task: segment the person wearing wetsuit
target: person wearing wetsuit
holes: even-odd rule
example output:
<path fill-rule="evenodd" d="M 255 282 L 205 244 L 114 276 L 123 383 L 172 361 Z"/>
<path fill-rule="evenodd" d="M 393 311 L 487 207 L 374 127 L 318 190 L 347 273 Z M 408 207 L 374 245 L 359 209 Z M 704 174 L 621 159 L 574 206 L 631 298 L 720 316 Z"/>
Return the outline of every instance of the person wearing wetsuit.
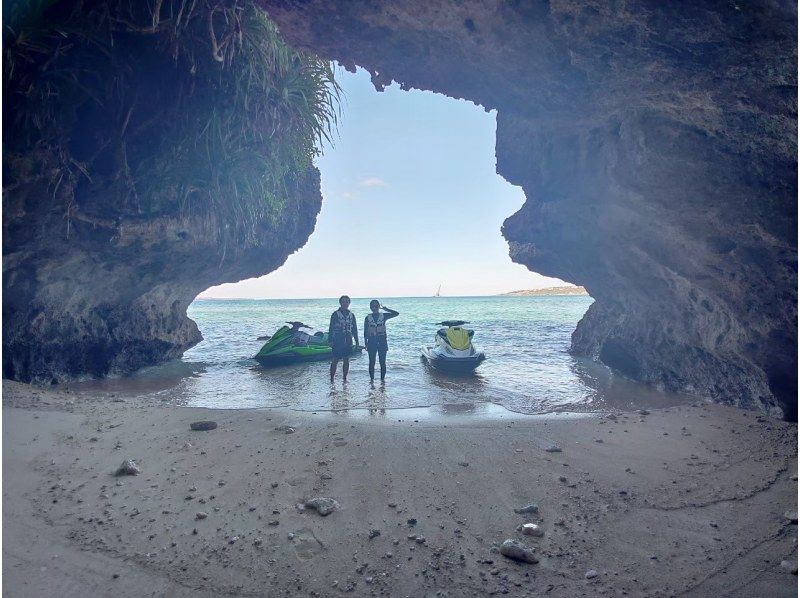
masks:
<path fill-rule="evenodd" d="M 346 382 L 349 371 L 349 358 L 352 353 L 354 345 L 358 346 L 358 334 L 355 316 L 349 311 L 350 299 L 346 294 L 339 298 L 340 308 L 332 313 L 329 328 L 329 343 L 332 348 L 332 359 L 330 369 L 330 378 L 333 383 L 339 360 L 343 361 L 343 381 Z"/>
<path fill-rule="evenodd" d="M 399 312 L 381 305 L 378 300 L 371 300 L 370 305 L 371 313 L 366 316 L 364 323 L 364 333 L 365 343 L 369 357 L 369 371 L 370 379 L 374 381 L 374 375 L 376 355 L 380 358 L 381 381 L 384 381 L 386 373 L 386 356 L 388 348 L 386 330 L 385 324 L 386 320 L 399 316 Z"/>

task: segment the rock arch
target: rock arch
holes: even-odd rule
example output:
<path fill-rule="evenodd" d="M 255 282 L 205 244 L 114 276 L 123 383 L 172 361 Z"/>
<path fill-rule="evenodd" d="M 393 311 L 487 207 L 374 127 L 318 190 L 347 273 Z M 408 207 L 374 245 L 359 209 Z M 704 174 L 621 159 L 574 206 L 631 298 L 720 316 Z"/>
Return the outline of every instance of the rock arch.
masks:
<path fill-rule="evenodd" d="M 755 407 L 796 419 L 797 391 L 797 181 L 796 4 L 788 2 L 723 3 L 706 1 L 690 3 L 634 2 L 397 0 L 390 2 L 310 0 L 259 0 L 289 42 L 350 67 L 357 65 L 370 70 L 377 90 L 394 81 L 402 85 L 469 99 L 498 112 L 497 173 L 526 190 L 527 202 L 502 227 L 514 260 L 542 273 L 585 285 L 596 300 L 573 334 L 572 352 L 595 357 L 632 377 L 664 388 L 687 391 L 744 407 Z"/>

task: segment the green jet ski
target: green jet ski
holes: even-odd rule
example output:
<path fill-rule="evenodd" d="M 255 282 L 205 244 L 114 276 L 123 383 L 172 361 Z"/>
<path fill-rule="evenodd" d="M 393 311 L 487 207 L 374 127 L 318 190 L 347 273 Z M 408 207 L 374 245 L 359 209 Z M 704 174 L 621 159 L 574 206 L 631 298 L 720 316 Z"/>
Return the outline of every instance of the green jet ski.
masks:
<path fill-rule="evenodd" d="M 266 367 L 325 360 L 330 360 L 332 356 L 332 350 L 328 343 L 328 334 L 321 332 L 310 334 L 300 329 L 311 327 L 300 322 L 285 322 L 291 326 L 281 326 L 254 357 L 259 364 Z M 353 356 L 361 353 L 362 347 L 353 347 Z"/>

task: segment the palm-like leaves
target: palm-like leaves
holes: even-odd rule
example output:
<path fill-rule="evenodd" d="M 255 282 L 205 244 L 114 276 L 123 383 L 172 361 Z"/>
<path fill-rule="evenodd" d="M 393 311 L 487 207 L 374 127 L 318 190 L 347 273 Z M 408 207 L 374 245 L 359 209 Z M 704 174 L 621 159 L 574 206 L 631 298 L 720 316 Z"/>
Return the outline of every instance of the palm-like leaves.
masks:
<path fill-rule="evenodd" d="M 74 187 L 69 209 L 89 209 L 98 196 L 116 199 L 115 210 L 134 213 L 216 213 L 221 236 L 237 236 L 238 246 L 257 241 L 259 223 L 274 221 L 287 198 L 287 185 L 312 164 L 324 141 L 331 141 L 337 124 L 339 92 L 330 63 L 288 48 L 267 16 L 249 0 L 17 0 L 5 14 L 4 49 L 4 115 L 10 125 L 4 129 L 6 164 L 20 164 L 26 155 L 40 157 L 48 147 L 53 167 L 46 170 L 61 185 L 66 178 Z M 11 178 L 29 176 L 30 169 L 11 169 Z"/>

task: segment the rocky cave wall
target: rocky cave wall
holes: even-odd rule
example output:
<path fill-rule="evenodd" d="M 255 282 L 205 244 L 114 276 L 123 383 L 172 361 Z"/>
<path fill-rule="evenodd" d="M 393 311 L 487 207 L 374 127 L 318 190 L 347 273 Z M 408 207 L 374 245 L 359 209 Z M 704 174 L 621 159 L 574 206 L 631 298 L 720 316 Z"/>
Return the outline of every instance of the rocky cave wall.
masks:
<path fill-rule="evenodd" d="M 573 334 L 572 352 L 596 358 L 626 375 L 666 389 L 683 391 L 795 419 L 797 408 L 797 176 L 796 3 L 779 1 L 670 3 L 657 1 L 483 1 L 259 0 L 290 43 L 338 61 L 347 68 L 365 67 L 379 90 L 391 82 L 468 99 L 497 112 L 497 173 L 525 190 L 526 202 L 502 227 L 513 259 L 540 273 L 584 285 L 596 300 Z"/>
<path fill-rule="evenodd" d="M 56 382 L 84 376 L 100 377 L 116 373 L 123 374 L 179 356 L 203 338 L 194 322 L 187 317 L 186 309 L 196 295 L 211 286 L 266 274 L 278 268 L 292 252 L 304 245 L 313 230 L 322 201 L 318 171 L 314 167 L 291 185 L 280 217 L 273 222 L 260 222 L 256 243 L 245 248 L 224 241 L 216 216 L 167 214 L 138 216 L 115 208 L 115 203 L 102 199 L 65 213 L 63 199 L 55 198 L 49 186 L 29 187 L 24 193 L 6 190 L 3 213 L 4 248 L 3 289 L 3 375 L 21 381 Z M 64 188 L 59 192 L 69 196 L 73 191 Z"/>

